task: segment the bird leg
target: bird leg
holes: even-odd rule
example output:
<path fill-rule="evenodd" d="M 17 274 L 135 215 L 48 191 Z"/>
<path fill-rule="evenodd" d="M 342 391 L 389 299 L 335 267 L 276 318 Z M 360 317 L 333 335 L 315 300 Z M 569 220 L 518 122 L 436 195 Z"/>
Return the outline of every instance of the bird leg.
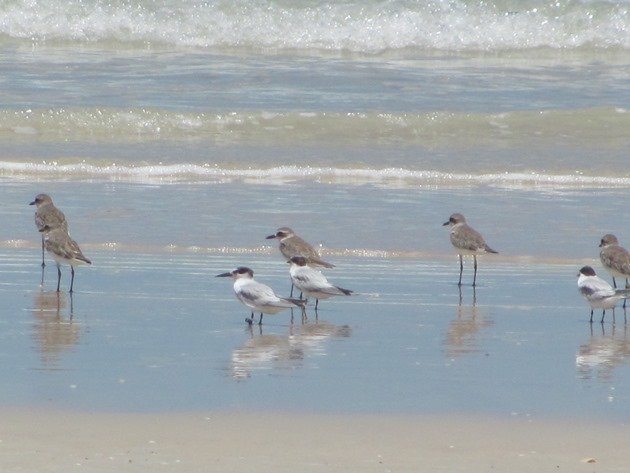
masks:
<path fill-rule="evenodd" d="M 462 275 L 463 271 L 463 257 L 460 253 L 459 257 L 460 269 L 458 286 L 461 286 Z"/>
<path fill-rule="evenodd" d="M 593 309 L 591 309 L 590 318 L 590 323 L 594 322 L 593 321 L 593 313 L 594 313 Z"/>
<path fill-rule="evenodd" d="M 75 273 L 74 268 L 71 264 L 71 283 L 69 292 L 72 294 L 73 290 L 73 285 L 74 277 Z"/>
<path fill-rule="evenodd" d="M 61 272 L 60 265 L 61 264 L 57 263 L 58 281 L 57 288 L 57 292 L 60 292 L 60 288 Z"/>
<path fill-rule="evenodd" d="M 476 255 L 473 255 L 474 263 L 474 275 L 473 282 L 472 286 L 475 287 L 476 285 L 477 266 L 477 260 Z"/>
<path fill-rule="evenodd" d="M 45 238 L 43 233 L 42 236 L 42 261 L 41 265 L 43 269 L 45 266 L 45 258 L 44 260 L 45 252 Z"/>

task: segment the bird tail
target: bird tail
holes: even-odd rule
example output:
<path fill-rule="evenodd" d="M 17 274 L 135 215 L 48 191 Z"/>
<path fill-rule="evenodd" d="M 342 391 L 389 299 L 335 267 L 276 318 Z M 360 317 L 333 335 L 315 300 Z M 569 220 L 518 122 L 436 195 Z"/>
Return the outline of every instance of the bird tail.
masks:
<path fill-rule="evenodd" d="M 327 268 L 333 268 L 336 266 L 323 260 L 318 258 L 311 258 L 310 262 L 314 265 L 319 266 L 321 266 Z"/>
<path fill-rule="evenodd" d="M 499 254 L 497 253 L 499 252 L 491 248 L 487 245 L 485 245 L 485 251 L 489 253 Z"/>
<path fill-rule="evenodd" d="M 76 256 L 76 259 L 80 260 L 86 263 L 91 265 L 92 264 L 91 260 L 86 257 L 85 256 L 81 254 Z"/>
<path fill-rule="evenodd" d="M 285 298 L 284 300 L 288 301 L 300 307 L 304 307 L 307 301 L 302 299 L 289 298 Z"/>
<path fill-rule="evenodd" d="M 627 289 L 617 289 L 615 292 L 615 294 L 623 296 L 625 298 L 630 298 L 630 288 L 625 288 Z"/>
<path fill-rule="evenodd" d="M 337 289 L 341 291 L 344 295 L 348 296 L 352 294 L 354 291 L 346 289 L 339 287 L 336 286 Z"/>

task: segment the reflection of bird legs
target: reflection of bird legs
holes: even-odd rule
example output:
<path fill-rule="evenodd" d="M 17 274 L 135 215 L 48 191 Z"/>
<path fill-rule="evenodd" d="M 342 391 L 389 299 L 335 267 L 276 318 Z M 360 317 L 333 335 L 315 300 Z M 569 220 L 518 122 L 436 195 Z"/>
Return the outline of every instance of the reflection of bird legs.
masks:
<path fill-rule="evenodd" d="M 306 311 L 305 307 L 303 306 L 299 309 L 301 309 L 301 323 L 304 324 L 307 318 Z M 293 309 L 291 309 L 291 324 L 293 324 L 294 320 L 294 316 Z"/>
<path fill-rule="evenodd" d="M 42 287 L 43 289 L 44 284 L 45 266 L 43 263 L 42 268 L 41 276 L 40 287 Z"/>
<path fill-rule="evenodd" d="M 459 286 L 459 300 L 458 305 L 461 307 L 463 304 L 463 296 L 461 286 Z M 473 292 L 472 307 L 475 307 L 477 302 L 476 299 L 476 288 L 477 287 L 473 286 Z"/>
<path fill-rule="evenodd" d="M 69 293 L 70 303 L 70 309 L 69 320 L 72 321 L 73 317 L 73 293 L 71 292 Z M 58 293 L 57 293 L 58 295 L 60 294 Z"/>
<path fill-rule="evenodd" d="M 71 265 L 71 283 L 69 292 L 72 294 L 73 290 L 73 285 L 75 273 L 74 268 L 75 267 Z"/>

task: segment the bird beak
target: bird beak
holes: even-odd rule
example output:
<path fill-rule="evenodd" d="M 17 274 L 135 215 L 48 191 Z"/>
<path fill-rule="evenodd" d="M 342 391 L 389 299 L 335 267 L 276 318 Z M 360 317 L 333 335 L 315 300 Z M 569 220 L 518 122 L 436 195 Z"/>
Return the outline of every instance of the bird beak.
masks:
<path fill-rule="evenodd" d="M 32 202 L 30 202 L 29 205 L 36 205 L 36 202 L 34 201 Z"/>
<path fill-rule="evenodd" d="M 450 224 L 450 221 L 448 221 L 444 223 L 443 222 L 442 226 L 446 226 Z"/>
<path fill-rule="evenodd" d="M 232 273 L 230 272 L 225 272 L 227 273 L 223 273 L 215 276 L 216 277 L 232 277 Z"/>
<path fill-rule="evenodd" d="M 600 243 L 599 247 L 603 247 L 603 243 Z"/>
<path fill-rule="evenodd" d="M 275 233 L 274 235 L 270 235 L 265 238 L 267 239 L 275 239 L 276 237 Z"/>

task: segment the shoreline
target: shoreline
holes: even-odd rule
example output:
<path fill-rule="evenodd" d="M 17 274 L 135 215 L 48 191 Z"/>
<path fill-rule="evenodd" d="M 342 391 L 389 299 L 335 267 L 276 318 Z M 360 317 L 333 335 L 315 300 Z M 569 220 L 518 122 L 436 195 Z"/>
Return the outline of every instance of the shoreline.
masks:
<path fill-rule="evenodd" d="M 83 249 L 100 252 L 152 254 L 201 254 L 211 256 L 229 255 L 234 256 L 242 255 L 263 256 L 270 255 L 281 261 L 276 247 L 265 245 L 249 247 L 213 247 L 169 245 L 145 245 L 113 242 L 93 243 L 88 242 L 80 244 Z M 455 250 L 439 252 L 416 250 L 398 250 L 359 248 L 322 248 L 317 250 L 322 256 L 333 257 L 384 260 L 411 260 L 435 262 L 449 262 L 458 257 Z M 499 263 L 555 265 L 563 265 L 574 264 L 578 265 L 591 264 L 598 264 L 599 259 L 595 257 L 587 258 L 578 258 L 558 257 L 542 255 L 512 255 L 500 254 L 480 255 L 480 258 Z M 17 239 L 0 241 L 0 249 L 35 250 L 40 249 L 40 243 L 34 241 Z"/>
<path fill-rule="evenodd" d="M 344 472 L 418 471 L 424 467 L 436 472 L 484 472 L 489 470 L 519 472 L 541 471 L 604 472 L 625 471 L 629 458 L 624 442 L 630 434 L 630 425 L 623 424 L 553 421 L 519 417 L 504 418 L 457 415 L 321 415 L 300 413 L 198 412 L 179 414 L 109 414 L 21 408 L 2 410 L 0 441 L 4 471 L 12 471 L 13 466 L 21 471 L 62 472 L 87 468 L 91 471 L 118 471 L 123 466 L 126 471 L 206 471 L 209 466 L 216 471 L 257 472 L 309 471 Z"/>

